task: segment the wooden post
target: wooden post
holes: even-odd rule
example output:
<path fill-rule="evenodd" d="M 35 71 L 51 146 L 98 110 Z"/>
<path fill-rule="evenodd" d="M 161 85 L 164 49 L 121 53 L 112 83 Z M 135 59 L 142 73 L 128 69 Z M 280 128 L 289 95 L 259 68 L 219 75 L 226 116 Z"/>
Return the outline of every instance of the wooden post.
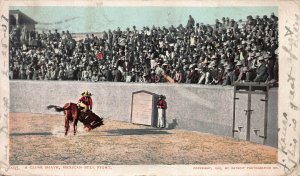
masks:
<path fill-rule="evenodd" d="M 268 116 L 268 100 L 269 96 L 268 94 L 269 90 L 269 86 L 266 87 L 265 98 L 265 107 L 264 122 L 264 134 L 263 138 L 264 136 L 263 144 L 265 144 L 267 136 L 267 132 Z"/>
<path fill-rule="evenodd" d="M 246 132 L 247 132 L 246 136 L 246 140 L 249 141 L 250 141 L 250 134 L 251 118 L 251 94 L 252 88 L 250 85 L 248 93 L 248 104 L 246 112 L 247 114 L 247 127 Z"/>
<path fill-rule="evenodd" d="M 237 97 L 236 99 L 236 86 L 234 86 L 234 90 L 233 105 L 233 119 L 232 132 L 232 136 L 234 139 L 235 129 L 235 115 L 236 101 Z"/>

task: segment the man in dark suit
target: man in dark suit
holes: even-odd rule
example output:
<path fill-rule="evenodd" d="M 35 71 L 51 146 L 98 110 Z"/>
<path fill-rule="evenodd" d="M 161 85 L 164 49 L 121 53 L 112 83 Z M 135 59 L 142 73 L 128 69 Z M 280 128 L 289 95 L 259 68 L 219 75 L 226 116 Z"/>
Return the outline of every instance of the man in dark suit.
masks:
<path fill-rule="evenodd" d="M 267 80 L 268 76 L 268 72 L 265 61 L 264 60 L 262 56 L 258 58 L 258 68 L 256 70 L 256 76 L 254 80 L 254 82 L 265 82 Z"/>
<path fill-rule="evenodd" d="M 189 19 L 186 27 L 189 28 L 195 27 L 194 26 L 195 22 L 192 16 L 190 15 L 189 14 Z"/>

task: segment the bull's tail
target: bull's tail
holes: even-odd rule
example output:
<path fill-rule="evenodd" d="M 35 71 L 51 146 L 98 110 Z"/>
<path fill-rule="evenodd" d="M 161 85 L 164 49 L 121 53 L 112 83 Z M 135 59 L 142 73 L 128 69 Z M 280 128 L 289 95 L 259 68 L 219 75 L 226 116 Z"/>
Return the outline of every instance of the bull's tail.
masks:
<path fill-rule="evenodd" d="M 54 105 L 51 105 L 47 106 L 47 108 L 48 110 L 53 108 L 58 112 L 64 111 L 65 110 L 64 107 L 62 107 Z"/>

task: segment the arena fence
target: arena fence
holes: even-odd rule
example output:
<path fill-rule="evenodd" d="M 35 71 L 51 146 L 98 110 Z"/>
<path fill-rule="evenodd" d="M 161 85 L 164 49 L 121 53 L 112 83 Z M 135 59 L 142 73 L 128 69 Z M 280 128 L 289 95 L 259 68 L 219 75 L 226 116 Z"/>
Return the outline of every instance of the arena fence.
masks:
<path fill-rule="evenodd" d="M 66 102 L 77 102 L 82 92 L 88 90 L 92 92 L 92 96 L 94 103 L 93 111 L 97 114 L 105 118 L 121 121 L 131 122 L 132 98 L 132 93 L 143 90 L 158 95 L 162 94 L 166 96 L 166 100 L 168 104 L 168 108 L 166 112 L 166 120 L 168 128 L 176 128 L 232 137 L 233 125 L 233 114 L 234 88 L 230 86 L 226 86 L 183 84 L 168 84 L 164 83 L 160 84 L 130 83 L 99 82 L 95 83 L 90 82 L 58 81 L 26 81 L 14 80 L 10 82 L 10 112 L 24 112 L 48 114 L 57 114 L 57 112 L 47 110 L 47 105 L 51 104 L 63 106 Z M 264 144 L 277 148 L 278 137 L 277 132 L 278 127 L 277 123 L 278 105 L 278 88 L 271 88 L 268 93 L 267 122 L 267 135 L 264 140 L 259 137 L 260 133 L 258 130 L 264 120 L 265 110 L 264 106 L 262 106 L 261 95 L 254 95 L 251 106 L 253 119 L 251 119 L 251 135 L 254 136 L 250 141 Z M 236 101 L 236 112 L 235 116 L 242 121 L 246 120 L 244 110 L 247 105 L 247 99 L 242 97 L 248 95 L 241 95 L 239 101 Z M 235 135 L 234 137 L 242 139 L 246 136 L 241 132 L 241 136 Z M 237 130 L 244 130 L 237 127 Z"/>

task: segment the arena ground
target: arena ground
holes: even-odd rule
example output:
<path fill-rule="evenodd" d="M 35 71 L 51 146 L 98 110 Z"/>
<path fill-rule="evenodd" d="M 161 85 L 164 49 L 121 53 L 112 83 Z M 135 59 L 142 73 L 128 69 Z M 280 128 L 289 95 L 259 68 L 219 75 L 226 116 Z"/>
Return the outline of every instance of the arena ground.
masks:
<path fill-rule="evenodd" d="M 10 113 L 10 165 L 63 165 L 67 164 L 74 165 L 137 165 L 141 164 L 145 165 L 162 164 L 223 164 L 246 163 L 260 164 L 265 163 L 273 164 L 277 162 L 277 149 L 270 147 L 225 137 L 208 134 L 177 129 L 168 130 L 133 124 L 125 122 L 114 121 L 109 119 L 104 119 L 105 125 L 89 132 L 84 131 L 82 123 L 78 122 L 78 133 L 74 137 L 72 128 L 68 136 L 64 136 L 64 119 L 63 115 L 50 115 L 23 113 Z"/>

